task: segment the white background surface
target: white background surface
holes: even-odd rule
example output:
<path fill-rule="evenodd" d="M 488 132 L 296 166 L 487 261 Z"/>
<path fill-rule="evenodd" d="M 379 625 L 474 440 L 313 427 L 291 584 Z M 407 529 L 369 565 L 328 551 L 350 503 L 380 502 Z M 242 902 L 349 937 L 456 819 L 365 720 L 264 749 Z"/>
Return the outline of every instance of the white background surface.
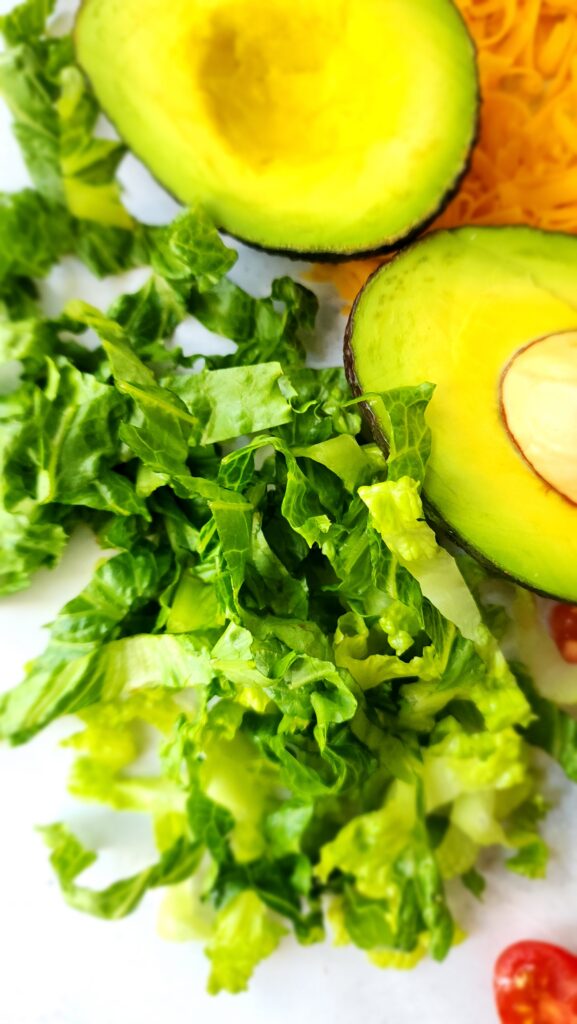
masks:
<path fill-rule="evenodd" d="M 154 855 L 149 832 L 136 814 L 128 825 L 102 810 L 74 805 L 64 794 L 69 755 L 57 743 L 71 728 L 62 722 L 23 748 L 0 748 L 0 1024 L 244 1024 L 447 1024 L 496 1024 L 491 991 L 492 964 L 502 948 L 511 941 L 531 937 L 577 946 L 577 857 L 577 788 L 564 785 L 558 774 L 548 770 L 548 790 L 559 802 L 546 827 L 553 854 L 547 882 L 531 882 L 508 874 L 497 864 L 488 864 L 489 889 L 482 906 L 466 895 L 455 894 L 459 922 L 472 936 L 442 966 L 427 962 L 408 975 L 382 972 L 369 965 L 361 952 L 324 946 L 301 949 L 289 939 L 257 972 L 247 995 L 210 998 L 204 992 L 207 964 L 199 946 L 166 944 L 155 932 L 160 893 L 150 894 L 135 915 L 118 923 L 101 922 L 66 908 L 49 866 L 46 851 L 33 826 L 65 818 L 87 844 L 100 851 L 100 863 L 87 880 L 99 885 L 144 866 Z M 43 626 L 87 581 L 99 553 L 87 534 L 74 537 L 58 570 L 39 573 L 29 592 L 0 600 L 0 690 L 17 683 L 26 661 L 43 648 Z M 127 283 L 98 282 L 69 260 L 41 286 L 48 311 L 54 314 L 69 297 L 82 297 L 104 308 Z M 176 208 L 131 160 L 123 172 L 129 207 L 142 218 L 158 222 L 169 218 Z M 339 362 L 342 331 L 337 298 L 323 287 L 321 326 L 313 361 Z M 233 276 L 256 293 L 264 294 L 272 276 L 286 271 L 288 262 L 244 251 Z M 0 102 L 0 190 L 16 189 L 26 183 L 26 174 L 10 134 L 8 117 Z M 189 324 L 181 331 L 190 346 L 198 343 L 202 333 Z M 12 7 L 11 0 L 0 0 L 0 14 Z M 288 272 L 297 273 L 303 265 L 291 264 Z M 133 274 L 130 288 L 141 282 Z"/>

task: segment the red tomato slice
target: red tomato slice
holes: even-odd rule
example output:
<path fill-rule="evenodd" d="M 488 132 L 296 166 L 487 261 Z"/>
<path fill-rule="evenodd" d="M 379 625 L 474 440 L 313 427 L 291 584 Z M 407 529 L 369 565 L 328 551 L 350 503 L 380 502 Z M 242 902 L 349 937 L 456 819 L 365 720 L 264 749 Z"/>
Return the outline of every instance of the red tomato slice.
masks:
<path fill-rule="evenodd" d="M 551 611 L 550 618 L 551 633 L 562 656 L 568 663 L 577 663 L 577 605 L 561 604 L 556 604 Z"/>
<path fill-rule="evenodd" d="M 498 1010 L 503 1024 L 577 1024 L 577 957 L 554 945 L 532 941 L 524 941 L 511 946 L 503 952 L 496 963 L 494 977 L 494 989 Z"/>

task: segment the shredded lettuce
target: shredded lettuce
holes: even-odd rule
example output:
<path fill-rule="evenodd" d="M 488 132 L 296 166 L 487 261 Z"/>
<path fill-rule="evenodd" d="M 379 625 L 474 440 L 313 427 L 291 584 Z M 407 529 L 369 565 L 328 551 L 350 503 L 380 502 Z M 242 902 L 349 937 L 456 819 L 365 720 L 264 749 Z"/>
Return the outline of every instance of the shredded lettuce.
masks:
<path fill-rule="evenodd" d="M 424 512 L 421 490 L 431 447 L 425 412 L 434 387 L 425 383 L 379 396 L 390 420 L 388 456 L 365 438 L 341 368 L 314 370 L 305 365 L 305 339 L 314 328 L 317 299 L 288 277 L 274 281 L 270 297 L 256 300 L 226 276 L 237 258 L 200 210 L 187 210 L 162 229 L 138 224 L 125 212 L 115 174 L 124 149 L 94 133 L 99 108 L 73 61 L 70 39 L 45 32 L 51 0 L 28 0 L 0 22 L 7 47 L 0 59 L 0 80 L 35 188 L 0 198 L 0 593 L 27 587 L 38 568 L 56 564 L 75 525 L 85 522 L 108 552 L 87 587 L 55 617 L 45 652 L 31 663 L 21 684 L 0 698 L 0 738 L 24 744 L 58 717 L 75 714 L 80 729 L 65 741 L 74 756 L 69 788 L 75 797 L 125 813 L 148 813 L 159 850 L 156 864 L 99 892 L 81 885 L 81 874 L 96 859 L 61 822 L 41 828 L 64 897 L 74 908 L 110 919 L 132 912 L 150 888 L 167 887 L 161 930 L 172 938 L 203 936 L 211 966 L 209 991 L 240 991 L 290 927 L 302 945 L 323 940 L 327 922 L 337 942 L 353 942 L 381 967 L 411 968 L 427 953 L 441 961 L 460 937 L 445 882 L 454 878 L 479 897 L 485 884 L 476 866 L 483 847 L 502 848 L 509 869 L 536 878 L 545 874 L 548 852 L 539 830 L 545 807 L 534 766 L 533 747 L 546 751 L 577 779 L 577 738 L 574 719 L 540 694 L 522 666 L 508 664 L 500 645 L 509 615 L 483 598 L 484 570 L 442 546 Z M 55 320 L 41 316 L 34 281 L 70 252 L 100 274 L 150 266 L 147 283 L 103 311 L 75 301 Z M 235 343 L 230 355 L 188 359 L 172 341 L 177 326 L 189 315 Z M 151 745 L 157 753 L 157 767 L 144 772 L 138 760 Z M 88 328 L 100 339 L 90 351 L 82 342 Z"/>

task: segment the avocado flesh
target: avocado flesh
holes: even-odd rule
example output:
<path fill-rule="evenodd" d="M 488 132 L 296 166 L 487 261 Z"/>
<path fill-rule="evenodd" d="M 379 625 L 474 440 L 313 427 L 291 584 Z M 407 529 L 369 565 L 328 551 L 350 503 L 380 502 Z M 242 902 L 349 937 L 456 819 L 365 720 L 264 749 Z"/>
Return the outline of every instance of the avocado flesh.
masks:
<path fill-rule="evenodd" d="M 562 425 L 570 422 L 567 397 L 527 412 L 515 407 L 515 424 L 525 431 L 521 439 L 512 436 L 502 404 L 503 384 L 518 357 L 520 373 L 528 372 L 521 356 L 533 342 L 567 334 L 560 364 L 558 343 L 549 351 L 547 376 L 565 391 L 576 373 L 559 373 L 567 364 L 577 322 L 577 238 L 520 227 L 503 228 L 469 228 L 433 233 L 376 272 L 359 295 L 348 325 L 345 358 L 349 379 L 356 393 L 381 391 L 428 381 L 437 385 L 427 413 L 432 433 L 432 451 L 424 492 L 431 506 L 463 545 L 526 586 L 563 599 L 577 601 L 577 507 L 566 495 L 570 488 L 558 462 L 542 460 L 547 447 L 557 455 L 563 444 L 577 473 L 577 458 L 568 432 L 561 437 Z M 387 417 L 382 402 L 371 401 L 370 420 L 377 437 L 386 441 Z M 541 458 L 538 472 L 527 456 L 532 440 Z M 527 436 L 527 422 L 533 416 L 534 436 Z M 559 406 L 552 428 L 550 416 L 555 405 Z M 527 402 L 535 401 L 535 393 L 528 390 Z"/>
<path fill-rule="evenodd" d="M 100 103 L 130 147 L 173 194 L 187 204 L 201 203 L 221 228 L 255 245 L 289 252 L 347 256 L 392 245 L 435 215 L 465 170 L 477 125 L 478 91 L 473 47 L 461 17 L 450 0 L 241 0 L 133 0 L 85 0 L 77 18 L 75 36 L 78 59 L 90 79 Z"/>

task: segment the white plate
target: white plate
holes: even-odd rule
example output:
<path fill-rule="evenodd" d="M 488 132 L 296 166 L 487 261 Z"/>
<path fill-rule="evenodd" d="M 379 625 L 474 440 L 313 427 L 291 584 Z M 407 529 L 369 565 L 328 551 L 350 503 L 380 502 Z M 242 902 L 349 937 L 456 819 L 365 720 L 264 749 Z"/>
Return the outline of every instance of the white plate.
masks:
<path fill-rule="evenodd" d="M 88 880 L 98 885 L 144 866 L 155 855 L 149 831 L 137 814 L 122 822 L 104 810 L 74 805 L 64 794 L 69 755 L 57 743 L 70 727 L 60 722 L 23 749 L 0 748 L 0 1021 L 4 1024 L 162 1024 L 326 1024 L 495 1024 L 491 988 L 492 964 L 506 943 L 528 936 L 577 946 L 575 915 L 577 900 L 577 787 L 568 787 L 553 769 L 547 775 L 560 800 L 545 829 L 553 851 L 548 881 L 531 882 L 508 874 L 499 864 L 487 864 L 489 887 L 483 906 L 455 891 L 459 921 L 472 935 L 442 966 L 427 961 L 409 975 L 380 971 L 368 964 L 360 951 L 322 946 L 301 949 L 290 939 L 258 970 L 247 995 L 210 998 L 203 992 L 208 967 L 199 946 L 166 944 L 155 933 L 160 894 L 150 894 L 135 915 L 119 923 L 101 922 L 65 907 L 34 825 L 66 818 L 88 844 L 100 850 L 100 862 Z M 39 573 L 29 591 L 0 601 L 1 689 L 18 682 L 24 663 L 44 647 L 42 627 L 87 581 L 99 552 L 87 533 L 74 537 L 58 570 Z M 69 297 L 82 297 L 104 308 L 127 283 L 99 282 L 69 259 L 41 285 L 48 311 L 56 312 Z M 123 172 L 129 207 L 142 218 L 158 222 L 169 218 L 177 207 L 132 159 Z M 302 271 L 305 266 L 243 250 L 234 278 L 255 293 L 264 294 L 273 275 Z M 324 286 L 320 334 L 312 360 L 315 364 L 340 362 L 343 323 L 337 296 Z M 17 189 L 26 183 L 26 172 L 10 133 L 8 116 L 0 103 L 0 189 Z M 188 325 L 181 332 L 188 347 L 205 343 L 203 331 Z M 11 0 L 0 0 L 0 14 L 12 7 Z M 131 275 L 127 286 L 136 287 L 139 277 Z"/>

